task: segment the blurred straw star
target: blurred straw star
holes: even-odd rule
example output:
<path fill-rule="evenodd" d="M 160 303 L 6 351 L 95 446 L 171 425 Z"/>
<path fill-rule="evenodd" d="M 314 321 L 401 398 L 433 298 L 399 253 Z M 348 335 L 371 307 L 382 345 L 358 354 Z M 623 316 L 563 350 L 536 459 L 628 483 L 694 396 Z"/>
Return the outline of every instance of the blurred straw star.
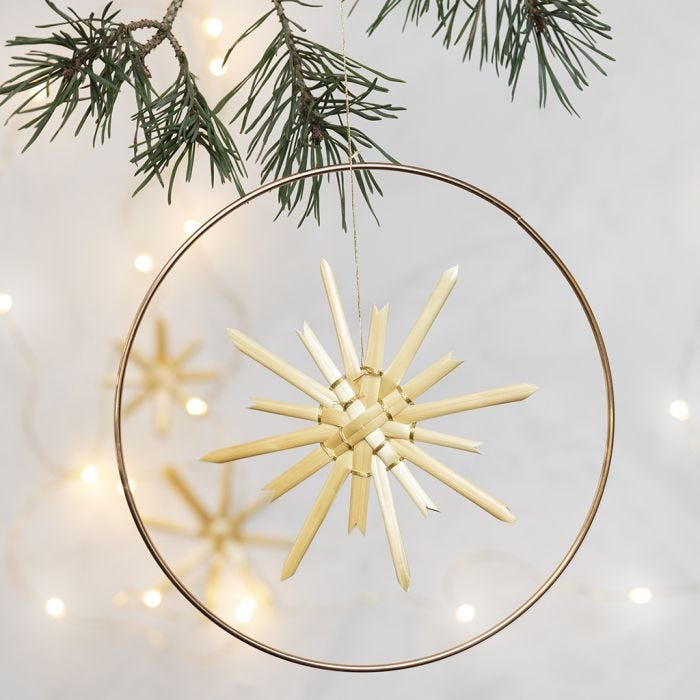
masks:
<path fill-rule="evenodd" d="M 270 590 L 251 564 L 248 551 L 251 547 L 274 548 L 290 546 L 290 539 L 249 531 L 249 523 L 269 502 L 269 498 L 264 496 L 236 510 L 232 486 L 232 464 L 222 466 L 217 508 L 209 508 L 174 466 L 163 467 L 163 478 L 194 518 L 195 523 L 182 523 L 172 520 L 145 517 L 143 521 L 150 531 L 182 537 L 194 542 L 192 549 L 172 568 L 178 577 L 193 575 L 198 571 L 204 571 L 204 603 L 212 610 L 224 611 L 220 596 L 222 575 L 227 568 L 239 579 L 248 598 L 269 605 L 272 601 Z M 152 589 L 162 594 L 171 584 L 165 579 Z"/>
<path fill-rule="evenodd" d="M 177 404 L 186 409 L 188 402 L 197 401 L 198 414 L 204 413 L 203 404 L 188 389 L 188 385 L 215 381 L 219 376 L 217 372 L 211 369 L 188 369 L 187 365 L 200 348 L 200 340 L 193 340 L 176 354 L 171 353 L 167 323 L 162 318 L 157 318 L 154 323 L 155 336 L 153 356 L 148 357 L 136 348 L 132 349 L 131 358 L 139 373 L 133 381 L 128 375 L 129 385 L 133 387 L 133 393 L 125 405 L 123 413 L 128 417 L 144 404 L 150 401 L 155 402 L 155 428 L 158 433 L 165 434 L 169 432 L 171 423 L 172 405 Z"/>

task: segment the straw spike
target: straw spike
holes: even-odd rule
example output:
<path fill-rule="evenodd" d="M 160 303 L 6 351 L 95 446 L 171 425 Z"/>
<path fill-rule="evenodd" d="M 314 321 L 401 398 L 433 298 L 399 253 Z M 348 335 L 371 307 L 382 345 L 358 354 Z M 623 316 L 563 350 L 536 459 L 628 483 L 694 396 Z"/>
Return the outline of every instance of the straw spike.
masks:
<path fill-rule="evenodd" d="M 337 433 L 335 426 L 321 424 L 315 426 L 253 441 L 213 451 L 202 457 L 201 461 L 217 463 L 222 463 L 294 448 L 324 441 Z"/>
<path fill-rule="evenodd" d="M 270 400 L 254 397 L 251 398 L 252 404 L 249 408 L 253 410 L 291 417 L 316 422 L 329 424 L 341 427 L 347 424 L 350 420 L 342 410 L 324 406 L 310 406 Z"/>
<path fill-rule="evenodd" d="M 367 442 L 363 441 L 354 449 L 353 472 L 351 486 L 348 533 L 356 527 L 365 535 L 369 495 L 369 477 L 371 473 L 372 450 Z M 379 369 L 383 361 L 389 307 L 387 305 L 380 310 L 373 305 L 370 324 L 366 357 L 366 366 L 372 369 Z M 359 395 L 366 405 L 371 405 L 377 402 L 379 387 L 381 379 L 376 373 L 371 374 L 366 372 L 362 376 L 359 383 Z"/>
<path fill-rule="evenodd" d="M 436 445 L 465 451 L 477 454 L 480 454 L 479 448 L 483 443 L 435 431 L 417 427 L 413 424 L 402 423 L 390 421 L 383 426 L 383 433 L 388 437 Z"/>
<path fill-rule="evenodd" d="M 399 483 L 417 507 L 423 516 L 426 517 L 428 509 L 435 512 L 440 512 L 439 509 L 420 485 L 406 463 L 402 461 L 391 469 L 391 471 Z"/>
<path fill-rule="evenodd" d="M 269 351 L 251 339 L 240 331 L 229 329 L 228 334 L 236 348 L 311 397 L 319 404 L 331 406 L 335 400 L 331 392 L 323 386 Z"/>
<path fill-rule="evenodd" d="M 361 441 L 353 450 L 353 455 L 351 489 L 348 525 L 348 533 L 356 528 L 364 535 L 366 531 L 367 510 L 369 494 L 369 479 L 371 471 L 372 450 L 367 442 Z"/>
<path fill-rule="evenodd" d="M 410 406 L 404 410 L 398 419 L 402 422 L 416 422 L 450 414 L 456 413 L 524 400 L 537 391 L 538 387 L 531 384 L 523 383 L 486 391 L 463 395 L 458 397 Z"/>
<path fill-rule="evenodd" d="M 386 469 L 377 459 L 373 457 L 371 470 L 381 514 L 383 519 L 392 559 L 397 579 L 402 588 L 407 591 L 410 584 L 410 572 L 395 510 L 389 481 Z"/>
<path fill-rule="evenodd" d="M 399 384 L 422 343 L 456 283 L 458 274 L 458 267 L 456 266 L 444 272 L 429 299 L 395 357 L 384 374 L 382 380 L 380 392 L 382 396 L 392 391 L 395 386 Z"/>
<path fill-rule="evenodd" d="M 396 439 L 395 446 L 400 455 L 433 476 L 498 519 L 505 522 L 515 522 L 515 516 L 509 507 L 487 492 L 481 489 L 450 469 L 434 458 L 410 442 Z"/>
<path fill-rule="evenodd" d="M 349 474 L 352 458 L 350 453 L 346 453 L 336 461 L 328 476 L 288 555 L 282 568 L 281 579 L 287 579 L 295 573 L 301 561 L 327 514 L 341 487 Z"/>
<path fill-rule="evenodd" d="M 360 376 L 361 370 L 357 354 L 353 343 L 345 313 L 340 296 L 334 272 L 326 260 L 322 258 L 320 269 L 334 324 L 344 366 L 346 376 L 353 380 Z"/>
<path fill-rule="evenodd" d="M 289 469 L 264 486 L 264 490 L 271 492 L 271 500 L 273 501 L 318 471 L 332 461 L 332 458 L 328 455 L 326 451 L 319 447 L 299 461 Z"/>
<path fill-rule="evenodd" d="M 460 366 L 464 362 L 461 360 L 456 360 L 452 357 L 453 353 L 450 352 L 440 358 L 427 368 L 403 385 L 404 392 L 414 400 L 440 381 L 446 376 Z"/>

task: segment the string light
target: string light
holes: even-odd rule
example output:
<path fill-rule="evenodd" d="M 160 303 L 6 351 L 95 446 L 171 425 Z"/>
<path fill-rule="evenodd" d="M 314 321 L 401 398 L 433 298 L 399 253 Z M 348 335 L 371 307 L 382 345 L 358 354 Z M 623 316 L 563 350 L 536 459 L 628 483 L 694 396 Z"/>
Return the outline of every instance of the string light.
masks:
<path fill-rule="evenodd" d="M 48 615 L 54 618 L 59 619 L 65 617 L 66 611 L 66 606 L 62 599 L 56 597 L 52 597 L 45 602 L 45 610 Z"/>
<path fill-rule="evenodd" d="M 118 607 L 123 607 L 128 603 L 129 597 L 124 591 L 116 593 L 113 597 L 113 604 Z"/>
<path fill-rule="evenodd" d="M 458 621 L 464 623 L 470 622 L 474 620 L 476 613 L 476 609 L 470 604 L 466 603 L 458 606 L 455 611 L 455 616 Z"/>
<path fill-rule="evenodd" d="M 97 482 L 99 478 L 99 470 L 96 465 L 90 464 L 86 464 L 82 469 L 80 474 L 81 478 L 84 482 L 88 484 L 92 484 Z"/>
<path fill-rule="evenodd" d="M 669 404 L 669 412 L 672 417 L 680 421 L 687 421 L 690 416 L 690 412 L 689 407 L 686 401 L 682 399 L 676 399 Z"/>
<path fill-rule="evenodd" d="M 184 222 L 183 226 L 183 230 L 186 236 L 190 236 L 196 232 L 202 224 L 200 222 L 194 219 L 189 219 Z"/>
<path fill-rule="evenodd" d="M 228 69 L 228 65 L 224 65 L 223 57 L 215 57 L 209 64 L 209 69 L 212 75 L 219 77 L 225 75 Z"/>
<path fill-rule="evenodd" d="M 4 293 L 0 293 L 0 314 L 4 314 L 8 313 L 11 309 L 13 304 L 13 300 L 10 294 Z"/>
<path fill-rule="evenodd" d="M 646 587 L 635 587 L 630 589 L 627 595 L 628 600 L 633 603 L 640 605 L 643 605 L 649 603 L 653 597 L 652 591 Z"/>
<path fill-rule="evenodd" d="M 143 272 L 145 273 L 151 271 L 153 268 L 153 259 L 150 254 L 143 252 L 138 254 L 134 260 L 134 266 L 139 272 Z"/>
<path fill-rule="evenodd" d="M 199 416 L 206 415 L 208 411 L 208 406 L 207 402 L 200 398 L 196 397 L 190 397 L 187 401 L 185 406 L 186 410 L 190 415 L 195 416 Z"/>
<path fill-rule="evenodd" d="M 155 589 L 152 589 L 145 592 L 142 597 L 142 601 L 145 606 L 149 608 L 155 608 L 159 606 L 162 601 L 162 596 L 161 592 Z"/>
<path fill-rule="evenodd" d="M 251 621 L 254 615 L 257 606 L 257 602 L 253 596 L 245 596 L 240 602 L 234 612 L 234 615 L 237 621 L 244 623 Z"/>
<path fill-rule="evenodd" d="M 206 36 L 213 39 L 218 38 L 221 34 L 223 30 L 223 22 L 219 18 L 213 17 L 207 17 L 203 23 L 203 30 Z"/>
<path fill-rule="evenodd" d="M 627 595 L 628 601 L 641 605 L 649 603 L 653 597 L 652 591 L 646 587 L 635 587 L 630 589 Z"/>

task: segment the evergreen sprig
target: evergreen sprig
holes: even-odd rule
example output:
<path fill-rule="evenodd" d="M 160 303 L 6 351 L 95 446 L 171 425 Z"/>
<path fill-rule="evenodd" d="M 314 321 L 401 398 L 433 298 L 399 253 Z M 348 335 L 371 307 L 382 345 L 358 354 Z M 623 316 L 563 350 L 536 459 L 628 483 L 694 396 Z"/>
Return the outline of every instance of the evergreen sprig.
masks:
<path fill-rule="evenodd" d="M 25 118 L 20 128 L 30 132 L 26 150 L 51 124 L 54 136 L 73 121 L 76 135 L 89 123 L 94 127 L 93 144 L 110 138 L 115 106 L 121 93 L 133 91 L 136 103 L 132 160 L 140 181 L 137 192 L 154 179 L 167 188 L 170 202 L 177 174 L 184 171 L 186 181 L 191 179 L 197 153 L 202 149 L 209 158 L 211 180 L 230 181 L 242 193 L 246 158 L 260 162 L 263 182 L 315 167 L 374 158 L 394 159 L 359 125 L 396 117 L 400 109 L 387 100 L 388 85 L 397 80 L 306 37 L 304 29 L 286 14 L 290 6 L 317 7 L 300 0 L 270 0 L 269 10 L 245 30 L 226 55 L 270 20 L 278 23 L 278 31 L 253 67 L 216 106 L 211 107 L 200 90 L 185 53 L 173 31 L 173 23 L 185 0 L 170 0 L 163 18 L 121 22 L 110 1 L 101 13 L 82 17 L 71 10 L 62 10 L 51 0 L 44 0 L 59 19 L 55 24 L 41 25 L 42 36 L 19 36 L 7 42 L 26 51 L 11 62 L 16 74 L 0 86 L 0 106 L 17 99 L 18 103 L 11 115 Z M 506 76 L 514 96 L 528 55 L 537 58 L 540 105 L 544 106 L 551 91 L 571 113 L 576 111 L 565 89 L 569 83 L 579 90 L 588 84 L 587 69 L 605 72 L 600 62 L 613 59 L 599 48 L 599 42 L 610 37 L 610 27 L 600 20 L 600 13 L 588 0 L 385 0 L 368 31 L 371 36 L 390 17 L 403 9 L 405 26 L 432 16 L 432 32 L 446 47 L 461 46 L 464 61 L 478 54 L 480 65 L 491 63 Z M 321 178 L 297 181 L 278 190 L 280 213 L 301 211 L 300 222 L 311 216 L 320 222 Z M 169 43 L 177 63 L 177 77 L 163 90 L 156 89 L 145 58 L 163 42 Z M 353 171 L 360 194 L 372 211 L 371 198 L 382 192 L 371 171 Z M 232 105 L 233 123 L 249 139 L 245 159 L 241 154 L 221 114 Z M 333 177 L 339 195 L 342 226 L 346 225 L 346 185 L 342 173 Z M 134 33 L 146 30 L 153 34 L 142 44 Z"/>
<path fill-rule="evenodd" d="M 358 62 L 327 47 L 295 33 L 306 31 L 287 17 L 282 0 L 272 0 L 274 7 L 247 29 L 226 54 L 226 60 L 238 44 L 270 18 L 277 17 L 280 27 L 258 63 L 222 100 L 223 105 L 245 90 L 247 94 L 233 120 L 249 137 L 248 156 L 261 163 L 263 182 L 324 165 L 347 162 L 349 157 L 361 163 L 373 150 L 390 161 L 394 159 L 364 131 L 353 124 L 357 118 L 372 122 L 394 117 L 402 108 L 393 106 L 383 99 L 388 90 L 381 81 L 394 82 L 398 80 Z M 301 222 L 310 215 L 320 222 L 320 199 L 321 177 L 308 182 L 301 180 L 278 190 L 279 209 L 289 213 L 302 206 Z M 355 170 L 354 175 L 359 191 L 371 210 L 371 195 L 382 192 L 372 172 Z M 341 225 L 346 228 L 344 176 L 339 173 L 334 176 L 341 203 Z M 349 129 L 346 122 L 348 110 L 352 121 Z M 306 5 L 299 0 L 284 0 L 290 3 Z"/>
<path fill-rule="evenodd" d="M 168 196 L 170 202 L 175 178 L 184 162 L 186 181 L 191 179 L 197 148 L 203 148 L 209 157 L 212 183 L 217 173 L 221 181 L 231 180 L 242 193 L 241 178 L 245 173 L 243 161 L 227 129 L 198 89 L 195 76 L 190 72 L 186 56 L 171 30 L 173 20 L 183 0 L 173 0 L 163 20 L 140 20 L 126 24 L 117 21 L 118 11 L 113 11 L 111 1 L 100 14 L 82 18 L 72 10 L 64 11 L 50 0 L 46 3 L 60 18 L 61 22 L 37 27 L 52 30 L 49 36 L 33 37 L 20 36 L 8 41 L 8 45 L 28 48 L 25 55 L 15 57 L 11 66 L 19 70 L 15 75 L 0 86 L 0 106 L 18 96 L 22 100 L 10 115 L 27 117 L 20 128 L 32 131 L 24 150 L 31 146 L 51 123 L 58 120 L 52 139 L 65 127 L 77 112 L 76 136 L 90 120 L 94 125 L 93 145 L 110 137 L 113 114 L 117 99 L 127 84 L 135 94 L 137 110 L 133 117 L 135 128 L 132 159 L 142 180 L 136 191 L 140 190 L 154 177 L 164 185 L 164 172 L 170 168 Z M 174 83 L 160 94 L 155 88 L 144 58 L 164 40 L 170 43 L 178 63 L 178 72 Z M 134 39 L 134 32 L 143 29 L 156 30 L 150 40 L 143 44 Z"/>
<path fill-rule="evenodd" d="M 404 7 L 404 28 L 409 23 L 419 24 L 422 18 L 429 14 L 433 16 L 434 26 L 432 36 L 441 38 L 444 47 L 463 46 L 463 60 L 471 59 L 476 48 L 480 66 L 488 62 L 493 63 L 498 73 L 502 68 L 506 73 L 512 96 L 514 96 L 530 46 L 534 46 L 538 67 L 539 98 L 541 107 L 545 106 L 551 88 L 568 112 L 577 113 L 559 75 L 562 70 L 576 89 L 581 90 L 588 85 L 586 70 L 591 67 L 605 75 L 601 60 L 615 60 L 597 46 L 601 39 L 611 39 L 610 26 L 600 20 L 600 11 L 587 0 L 453 0 L 387 0 L 367 30 L 371 36 L 395 10 Z"/>

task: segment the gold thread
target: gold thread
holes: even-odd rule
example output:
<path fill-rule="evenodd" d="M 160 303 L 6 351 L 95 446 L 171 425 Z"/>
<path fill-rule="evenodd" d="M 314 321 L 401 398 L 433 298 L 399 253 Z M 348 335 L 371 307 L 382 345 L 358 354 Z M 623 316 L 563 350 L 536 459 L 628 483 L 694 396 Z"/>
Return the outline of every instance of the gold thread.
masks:
<path fill-rule="evenodd" d="M 358 400 L 358 398 L 355 394 L 353 397 L 341 405 L 342 411 L 346 411 L 348 407 Z"/>
<path fill-rule="evenodd" d="M 360 477 L 364 478 L 368 478 L 372 475 L 369 473 L 362 472 L 352 469 L 350 473 L 351 473 L 351 475 Z"/>
<path fill-rule="evenodd" d="M 417 425 L 417 424 L 418 423 L 414 422 L 410 424 L 409 437 L 409 441 L 414 442 L 415 440 L 415 433 Z"/>
<path fill-rule="evenodd" d="M 359 245 L 357 229 L 355 193 L 354 171 L 353 157 L 354 159 L 352 133 L 350 121 L 350 104 L 349 85 L 346 44 L 344 0 L 340 0 L 340 17 L 342 46 L 341 50 L 343 69 L 347 142 L 348 171 L 350 182 L 351 212 L 355 274 L 356 300 L 360 345 L 360 362 L 364 362 L 364 349 L 361 294 L 359 260 Z"/>
<path fill-rule="evenodd" d="M 404 460 L 400 457 L 394 461 L 389 465 L 386 466 L 386 470 L 389 471 L 399 464 Z"/>
<path fill-rule="evenodd" d="M 329 457 L 334 461 L 338 458 L 337 457 L 332 449 L 328 448 L 324 443 L 320 443 L 320 446 Z"/>
<path fill-rule="evenodd" d="M 362 373 L 367 376 L 379 377 L 383 377 L 383 371 L 366 365 L 362 365 L 361 368 Z"/>
<path fill-rule="evenodd" d="M 319 403 L 317 414 L 317 423 L 320 424 L 322 423 L 323 411 L 323 406 Z"/>
<path fill-rule="evenodd" d="M 354 447 L 347 439 L 345 435 L 344 430 L 345 429 L 341 428 L 339 430 L 339 435 L 343 443 L 347 446 L 349 450 L 352 450 Z"/>
<path fill-rule="evenodd" d="M 392 421 L 395 419 L 394 418 L 390 411 L 387 409 L 383 399 L 382 398 L 378 398 L 378 403 L 381 407 L 385 415 L 387 416 L 388 420 Z"/>
<path fill-rule="evenodd" d="M 401 385 L 397 385 L 395 389 L 402 399 L 409 405 L 414 405 L 414 403 L 412 399 L 406 394 L 402 386 Z"/>
<path fill-rule="evenodd" d="M 373 454 L 377 454 L 387 445 L 387 441 L 382 441 L 382 443 L 375 448 L 373 450 Z"/>
<path fill-rule="evenodd" d="M 347 376 L 343 375 L 340 377 L 331 384 L 329 388 L 332 392 L 333 391 L 341 384 L 345 381 L 347 381 Z"/>

